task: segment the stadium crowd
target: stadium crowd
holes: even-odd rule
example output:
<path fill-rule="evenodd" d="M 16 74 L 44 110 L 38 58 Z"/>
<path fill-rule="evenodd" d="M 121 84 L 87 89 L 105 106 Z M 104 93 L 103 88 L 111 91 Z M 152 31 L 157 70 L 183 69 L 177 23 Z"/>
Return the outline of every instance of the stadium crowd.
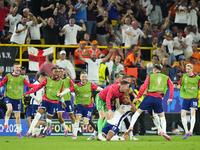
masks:
<path fill-rule="evenodd" d="M 191 0 L 192 1 L 179 0 L 129 0 L 41 0 L 0 0 L 0 35 L 2 44 L 28 44 L 65 45 L 78 45 L 78 48 L 65 48 L 57 49 L 59 60 L 53 64 L 53 55 L 48 55 L 45 62 L 40 68 L 36 74 L 37 79 L 44 71 L 48 77 L 52 76 L 52 68 L 57 67 L 65 68 L 66 76 L 70 77 L 74 83 L 78 76 L 77 69 L 86 70 L 88 81 L 95 83 L 97 85 L 110 85 L 116 81 L 111 75 L 116 74 L 119 78 L 121 74 L 126 74 L 130 68 L 137 68 L 138 78 L 143 82 L 147 76 L 153 74 L 153 68 L 158 64 L 161 68 L 161 72 L 167 76 L 173 81 L 178 81 L 186 71 L 186 64 L 193 64 L 193 73 L 200 74 L 200 57 L 198 49 L 200 38 L 199 30 L 200 22 L 199 1 Z M 137 89 L 138 84 L 133 74 L 131 77 L 132 82 L 131 86 Z M 143 50 L 139 47 L 154 47 L 152 58 L 149 50 Z M 25 71 L 28 66 L 21 68 L 20 73 L 29 81 L 28 76 L 25 76 Z M 23 53 L 23 58 L 27 58 L 28 53 L 25 47 Z M 107 46 L 107 49 L 99 49 L 98 46 Z M 16 49 L 16 58 L 19 57 L 18 49 Z M 24 88 L 24 93 L 30 89 Z M 113 46 L 120 47 L 114 50 Z M 44 43 L 41 43 L 42 39 L 44 39 Z M 91 48 L 86 48 L 86 46 L 91 46 Z M 0 74 L 4 71 L 1 69 Z M 145 134 L 144 130 L 141 134 Z"/>

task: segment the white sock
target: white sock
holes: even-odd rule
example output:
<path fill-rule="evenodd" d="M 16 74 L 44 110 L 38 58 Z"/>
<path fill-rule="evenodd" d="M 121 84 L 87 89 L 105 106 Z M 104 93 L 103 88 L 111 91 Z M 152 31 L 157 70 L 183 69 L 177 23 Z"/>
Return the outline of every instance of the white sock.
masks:
<path fill-rule="evenodd" d="M 10 117 L 5 116 L 5 121 L 4 125 L 8 125 L 8 122 Z"/>
<path fill-rule="evenodd" d="M 83 125 L 83 130 L 86 130 L 89 123 L 90 122 L 86 123 L 83 123 L 84 127 Z"/>
<path fill-rule="evenodd" d="M 20 133 L 21 131 L 21 124 L 17 124 L 17 133 Z"/>
<path fill-rule="evenodd" d="M 137 118 L 141 115 L 136 111 L 132 117 L 130 127 L 133 127 L 135 123 L 137 120 Z"/>
<path fill-rule="evenodd" d="M 186 134 L 187 133 L 188 133 L 187 121 L 186 116 L 185 117 L 181 117 L 182 123 Z"/>
<path fill-rule="evenodd" d="M 161 124 L 162 128 L 162 132 L 166 133 L 166 121 L 165 117 L 160 117 Z"/>
<path fill-rule="evenodd" d="M 129 133 L 131 139 L 132 135 L 133 137 L 133 132 L 132 131 Z"/>
<path fill-rule="evenodd" d="M 73 131 L 73 134 L 77 136 L 77 134 L 79 126 L 79 121 L 76 120 L 75 123 Z"/>
<path fill-rule="evenodd" d="M 37 113 L 31 124 L 30 129 L 33 130 L 36 125 L 37 124 L 39 119 L 40 119 L 41 115 L 40 113 Z M 32 132 L 32 131 L 31 130 L 31 132 Z M 30 132 L 29 131 L 29 133 L 30 133 Z"/>
<path fill-rule="evenodd" d="M 46 118 L 47 126 L 48 129 L 51 125 L 52 121 L 50 119 Z"/>
<path fill-rule="evenodd" d="M 40 129 L 38 128 L 34 128 L 33 130 L 33 134 L 31 135 L 35 135 L 38 136 L 40 133 Z"/>
<path fill-rule="evenodd" d="M 65 122 L 61 124 L 65 132 L 67 129 Z"/>
<path fill-rule="evenodd" d="M 32 133 L 33 132 L 33 128 L 30 127 L 28 131 L 28 133 Z"/>
<path fill-rule="evenodd" d="M 193 132 L 193 131 L 196 119 L 194 114 L 193 116 L 192 114 L 190 124 L 190 132 L 194 133 Z"/>
<path fill-rule="evenodd" d="M 109 140 L 114 141 L 119 141 L 119 139 L 118 135 L 115 135 Z"/>
<path fill-rule="evenodd" d="M 95 130 L 94 130 L 92 135 L 96 136 L 97 131 Z"/>
<path fill-rule="evenodd" d="M 154 117 L 153 122 L 157 128 L 157 129 L 161 131 L 162 130 L 160 124 L 160 119 L 158 115 L 157 114 L 152 117 Z"/>

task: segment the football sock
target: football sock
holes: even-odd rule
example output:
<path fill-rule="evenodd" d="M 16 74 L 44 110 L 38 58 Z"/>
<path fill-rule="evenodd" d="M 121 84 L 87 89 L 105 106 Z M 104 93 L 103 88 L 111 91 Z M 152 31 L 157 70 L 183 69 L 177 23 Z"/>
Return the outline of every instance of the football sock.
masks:
<path fill-rule="evenodd" d="M 195 120 L 195 115 L 193 115 L 191 116 L 190 127 L 190 132 L 194 133 L 193 132 L 193 131 L 196 119 Z"/>
<path fill-rule="evenodd" d="M 166 121 L 165 117 L 160 117 L 161 124 L 162 128 L 162 132 L 166 133 Z"/>
<path fill-rule="evenodd" d="M 17 133 L 20 133 L 21 131 L 21 124 L 17 124 Z"/>
<path fill-rule="evenodd" d="M 10 117 L 5 116 L 5 121 L 4 125 L 8 125 L 8 122 Z"/>
<path fill-rule="evenodd" d="M 95 129 L 95 123 L 94 125 L 93 121 L 89 120 L 89 124 Z"/>
<path fill-rule="evenodd" d="M 67 129 L 65 122 L 61 124 L 61 125 L 65 132 Z"/>
<path fill-rule="evenodd" d="M 79 127 L 79 121 L 77 120 L 76 119 L 74 127 L 73 134 L 77 136 L 78 129 Z"/>
<path fill-rule="evenodd" d="M 98 133 L 102 133 L 102 129 L 103 121 L 102 119 L 98 119 Z"/>
<path fill-rule="evenodd" d="M 156 127 L 161 130 L 160 121 L 160 119 L 158 115 L 157 114 L 152 117 L 154 117 L 153 121 Z"/>
<path fill-rule="evenodd" d="M 51 123 L 52 121 L 50 119 L 46 118 L 47 126 L 47 128 L 51 127 Z"/>
<path fill-rule="evenodd" d="M 107 120 L 105 118 L 102 125 L 102 128 L 104 128 L 107 123 Z"/>
<path fill-rule="evenodd" d="M 133 127 L 135 123 L 137 120 L 137 119 L 140 115 L 141 114 L 136 111 L 132 117 L 130 127 Z"/>
<path fill-rule="evenodd" d="M 187 121 L 186 116 L 185 117 L 181 117 L 182 123 L 186 134 L 187 133 L 188 133 Z"/>
<path fill-rule="evenodd" d="M 39 119 L 40 119 L 41 115 L 40 113 L 37 113 L 31 124 L 30 129 L 33 129 L 36 125 L 37 124 Z M 29 133 L 30 133 L 30 132 L 29 131 Z"/>

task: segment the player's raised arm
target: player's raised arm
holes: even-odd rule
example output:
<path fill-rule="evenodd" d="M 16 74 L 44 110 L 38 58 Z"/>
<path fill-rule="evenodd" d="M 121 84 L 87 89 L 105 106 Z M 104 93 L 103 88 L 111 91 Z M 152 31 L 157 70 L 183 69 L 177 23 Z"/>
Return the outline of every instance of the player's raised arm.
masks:
<path fill-rule="evenodd" d="M 142 85 L 137 96 L 137 99 L 139 99 L 143 94 L 149 86 L 149 84 L 150 76 L 148 76 L 145 81 L 143 87 Z"/>
<path fill-rule="evenodd" d="M 7 75 L 6 75 L 0 83 L 0 87 L 2 87 L 8 80 Z"/>
<path fill-rule="evenodd" d="M 91 88 L 92 90 L 96 90 L 100 91 L 104 89 L 98 86 L 93 83 L 91 83 Z"/>
<path fill-rule="evenodd" d="M 27 87 L 32 88 L 39 86 L 35 84 L 30 84 L 24 77 L 24 83 Z"/>

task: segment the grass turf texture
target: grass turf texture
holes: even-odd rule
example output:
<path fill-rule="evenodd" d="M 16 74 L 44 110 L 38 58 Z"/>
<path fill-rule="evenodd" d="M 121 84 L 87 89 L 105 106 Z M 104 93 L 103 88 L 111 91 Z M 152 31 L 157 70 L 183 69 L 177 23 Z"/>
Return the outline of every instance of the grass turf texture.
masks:
<path fill-rule="evenodd" d="M 72 140 L 70 136 L 66 137 L 62 136 L 50 136 L 43 138 L 39 138 L 23 137 L 23 139 L 18 139 L 18 137 L 0 137 L 0 150 L 19 150 L 41 150 L 39 149 L 48 150 L 65 150 L 63 149 L 72 150 L 127 150 L 132 149 L 141 150 L 145 149 L 146 150 L 193 150 L 200 149 L 200 136 L 197 136 L 189 137 L 185 140 L 182 140 L 183 136 L 171 136 L 172 141 L 170 142 L 159 136 L 137 136 L 138 139 L 139 137 L 139 141 L 129 141 L 129 136 L 127 141 L 97 141 L 96 139 L 92 141 L 87 141 L 88 136 L 79 136 L 76 140 Z"/>

